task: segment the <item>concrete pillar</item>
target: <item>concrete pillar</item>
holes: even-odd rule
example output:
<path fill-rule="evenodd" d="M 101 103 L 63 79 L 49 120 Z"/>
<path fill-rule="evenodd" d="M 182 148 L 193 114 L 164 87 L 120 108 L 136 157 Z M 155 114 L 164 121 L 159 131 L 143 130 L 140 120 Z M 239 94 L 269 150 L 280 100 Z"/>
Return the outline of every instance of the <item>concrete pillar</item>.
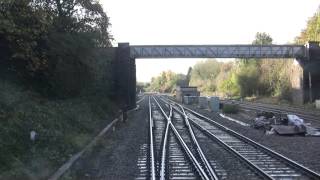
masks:
<path fill-rule="evenodd" d="M 304 103 L 313 102 L 317 99 L 320 99 L 320 51 L 319 42 L 308 42 L 306 45 L 307 58 L 298 60 L 299 64 L 297 65 L 293 68 L 294 70 L 292 74 L 292 79 L 293 79 L 292 83 L 293 91 L 293 100 L 296 104 L 300 104 Z"/>
<path fill-rule="evenodd" d="M 294 104 L 301 104 L 306 103 L 313 102 L 317 99 L 320 99 L 320 51 L 319 42 L 309 42 L 305 45 L 306 49 L 307 57 L 302 59 L 297 59 L 292 67 L 291 81 L 293 92 L 292 96 Z"/>
<path fill-rule="evenodd" d="M 117 92 L 117 96 L 118 102 L 123 109 L 125 107 L 130 109 L 135 107 L 136 105 L 136 72 L 135 59 L 131 59 L 130 56 L 130 48 L 129 43 L 119 43 L 118 46 L 117 50 L 117 54 L 115 66 L 116 70 L 115 71 L 115 87 Z"/>
<path fill-rule="evenodd" d="M 294 60 L 293 64 L 291 67 L 291 78 L 292 96 L 292 100 L 294 104 L 300 105 L 304 103 L 305 96 L 304 91 L 305 87 L 304 86 L 305 79 L 304 81 L 304 73 L 303 66 L 300 64 L 298 60 Z"/>
<path fill-rule="evenodd" d="M 305 81 L 306 79 L 305 85 L 307 97 L 306 101 L 309 102 L 313 102 L 317 99 L 320 99 L 320 49 L 319 42 L 308 42 L 306 46 L 308 49 L 308 59 L 305 64 L 304 68 L 305 74 Z"/>

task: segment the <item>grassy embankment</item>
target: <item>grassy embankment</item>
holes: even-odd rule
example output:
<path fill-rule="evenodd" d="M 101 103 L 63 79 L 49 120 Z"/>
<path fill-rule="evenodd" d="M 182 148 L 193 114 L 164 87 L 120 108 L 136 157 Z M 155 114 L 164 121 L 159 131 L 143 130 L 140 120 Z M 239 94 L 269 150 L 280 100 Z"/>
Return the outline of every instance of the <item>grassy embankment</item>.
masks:
<path fill-rule="evenodd" d="M 110 99 L 110 88 L 103 92 L 104 86 L 111 86 L 110 78 L 107 74 L 111 68 L 110 63 L 104 53 L 100 53 L 100 60 L 91 67 L 92 72 L 95 72 L 92 88 L 87 88 L 85 92 L 78 96 L 71 98 L 49 98 L 29 87 L 22 81 L 18 78 L 2 74 L 0 77 L 0 179 L 45 179 L 74 154 L 80 150 L 105 126 L 112 120 L 117 108 Z M 30 131 L 35 131 L 37 134 L 35 142 L 30 140 Z"/>

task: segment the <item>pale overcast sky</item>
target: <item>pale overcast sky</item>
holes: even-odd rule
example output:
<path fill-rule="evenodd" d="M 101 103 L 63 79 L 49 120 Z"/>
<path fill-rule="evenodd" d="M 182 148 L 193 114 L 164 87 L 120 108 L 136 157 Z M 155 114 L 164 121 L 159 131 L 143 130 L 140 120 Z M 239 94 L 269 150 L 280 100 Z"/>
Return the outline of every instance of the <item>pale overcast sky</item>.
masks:
<path fill-rule="evenodd" d="M 116 46 L 118 42 L 128 42 L 133 45 L 184 44 L 250 44 L 253 40 L 256 32 L 266 32 L 271 35 L 275 44 L 284 44 L 292 41 L 306 25 L 307 19 L 314 14 L 320 4 L 320 0 L 101 0 L 112 24 L 111 31 L 115 39 L 114 45 Z M 152 76 L 158 75 L 161 71 L 170 69 L 179 73 L 187 73 L 188 67 L 195 64 L 199 59 L 143 59 L 137 61 L 137 80 L 145 82 L 150 80 Z"/>

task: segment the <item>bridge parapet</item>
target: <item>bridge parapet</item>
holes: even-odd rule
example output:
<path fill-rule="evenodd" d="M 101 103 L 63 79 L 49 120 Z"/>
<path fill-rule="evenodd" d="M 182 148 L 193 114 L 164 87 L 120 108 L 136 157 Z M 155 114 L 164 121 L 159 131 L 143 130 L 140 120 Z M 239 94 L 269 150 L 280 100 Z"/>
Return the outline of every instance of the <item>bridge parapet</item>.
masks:
<path fill-rule="evenodd" d="M 130 54 L 131 58 L 287 58 L 306 59 L 308 56 L 308 52 L 306 46 L 300 45 L 167 45 L 165 46 L 160 45 L 156 46 L 130 46 Z"/>

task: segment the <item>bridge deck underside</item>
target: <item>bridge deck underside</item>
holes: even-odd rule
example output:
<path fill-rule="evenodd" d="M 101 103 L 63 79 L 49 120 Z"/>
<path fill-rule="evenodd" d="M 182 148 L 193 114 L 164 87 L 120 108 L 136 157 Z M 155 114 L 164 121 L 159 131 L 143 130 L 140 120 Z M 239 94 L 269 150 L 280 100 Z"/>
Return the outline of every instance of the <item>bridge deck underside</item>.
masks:
<path fill-rule="evenodd" d="M 307 54 L 305 46 L 297 45 L 206 45 L 202 46 L 201 45 L 197 46 L 130 46 L 130 54 L 131 58 L 288 58 L 305 59 L 307 56 Z"/>

